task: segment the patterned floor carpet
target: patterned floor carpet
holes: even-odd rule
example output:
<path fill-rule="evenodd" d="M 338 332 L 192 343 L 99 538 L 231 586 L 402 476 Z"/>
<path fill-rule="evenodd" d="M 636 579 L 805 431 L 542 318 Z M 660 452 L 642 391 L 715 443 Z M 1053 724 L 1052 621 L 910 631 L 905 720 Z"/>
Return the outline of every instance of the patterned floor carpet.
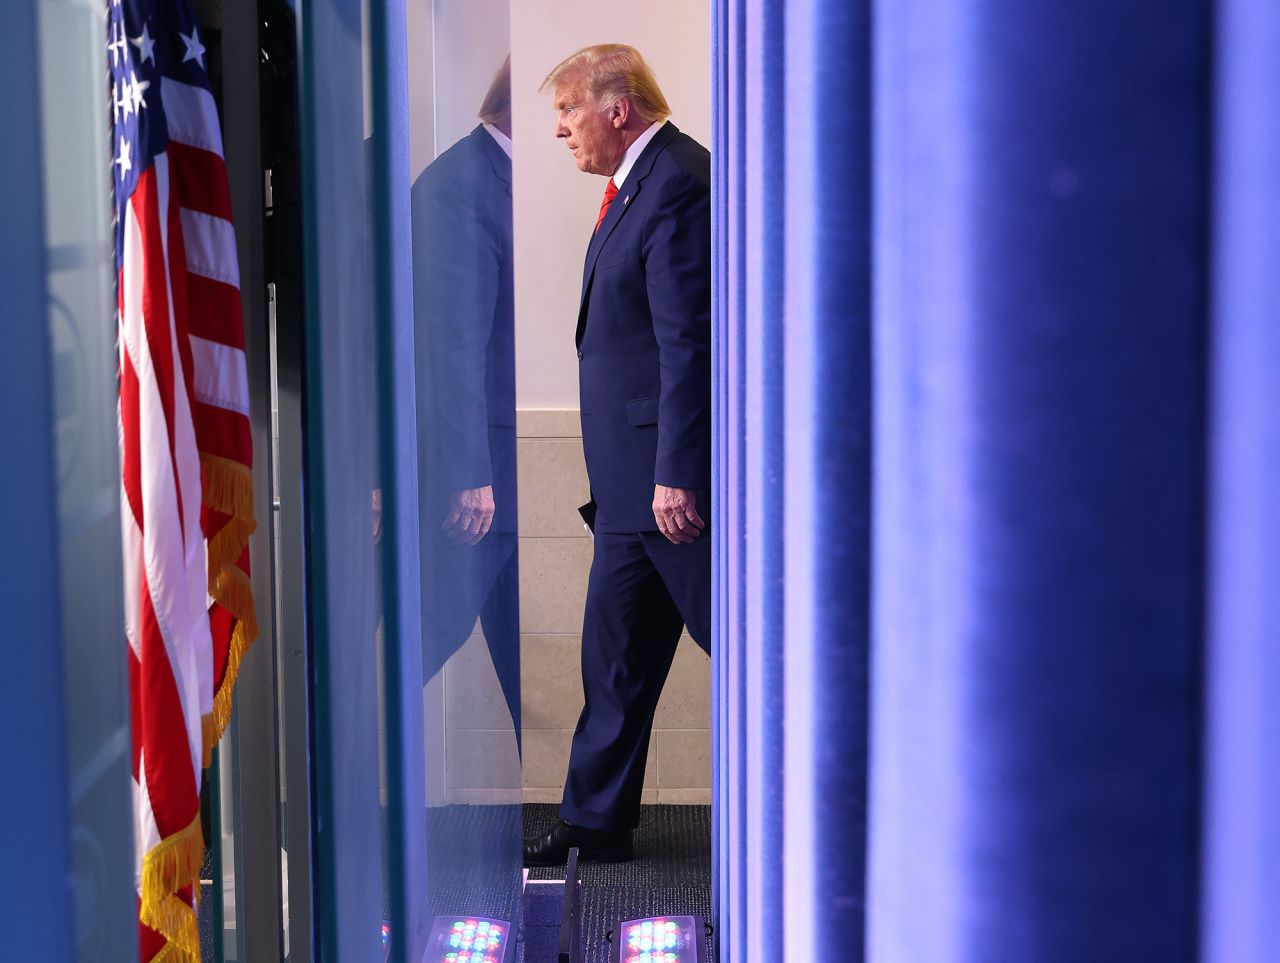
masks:
<path fill-rule="evenodd" d="M 645 806 L 634 838 L 635 858 L 628 864 L 582 864 L 584 963 L 609 963 L 608 933 L 622 920 L 661 915 L 709 917 L 711 900 L 711 819 L 709 806 Z M 546 833 L 558 816 L 554 805 L 527 805 L 523 807 L 455 806 L 431 811 L 427 828 L 435 872 L 430 875 L 429 894 L 435 913 L 460 912 L 512 920 L 519 886 L 510 884 L 518 858 L 514 845 L 519 836 Z M 520 945 L 519 963 L 553 963 L 561 887 L 530 887 L 527 921 L 527 945 Z M 203 959 L 213 963 L 211 886 L 205 885 L 200 917 Z M 563 880 L 563 868 L 531 869 L 530 880 Z M 708 937 L 708 959 L 714 959 Z M 210 869 L 207 865 L 202 877 L 209 879 Z"/>
<path fill-rule="evenodd" d="M 709 918 L 711 902 L 711 821 L 710 806 L 643 806 L 640 824 L 634 836 L 635 858 L 629 864 L 583 864 L 580 871 L 584 887 L 584 946 L 586 963 L 607 963 L 610 949 L 605 934 L 622 920 L 661 915 L 693 915 Z M 554 805 L 525 805 L 524 810 L 525 834 L 535 835 L 548 830 L 558 816 Z M 531 869 L 530 879 L 563 879 L 562 869 Z"/>

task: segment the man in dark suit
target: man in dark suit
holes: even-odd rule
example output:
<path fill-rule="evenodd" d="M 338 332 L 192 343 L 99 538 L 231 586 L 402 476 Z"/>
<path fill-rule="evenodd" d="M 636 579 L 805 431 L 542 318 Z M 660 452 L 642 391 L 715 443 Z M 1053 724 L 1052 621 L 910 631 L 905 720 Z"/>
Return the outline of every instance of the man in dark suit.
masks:
<path fill-rule="evenodd" d="M 710 353 L 710 158 L 706 150 L 666 120 L 670 110 L 647 65 L 634 48 L 613 44 L 587 48 L 569 57 L 549 75 L 542 89 L 554 88 L 557 134 L 571 151 L 580 170 L 610 178 L 587 253 L 577 329 L 582 436 L 595 513 L 595 552 L 589 580 L 583 631 L 582 667 L 585 705 L 575 731 L 560 820 L 548 835 L 524 841 L 527 865 L 563 864 L 569 848 L 577 845 L 583 858 L 616 861 L 630 859 L 654 712 L 684 625 L 703 650 L 710 650 Z"/>
<path fill-rule="evenodd" d="M 418 394 L 420 533 L 422 544 L 424 677 L 431 678 L 469 637 L 478 617 L 519 738 L 519 645 L 516 494 L 515 386 L 512 242 L 510 59 L 495 76 L 480 112 L 482 123 L 430 164 L 412 187 L 415 342 Z"/>

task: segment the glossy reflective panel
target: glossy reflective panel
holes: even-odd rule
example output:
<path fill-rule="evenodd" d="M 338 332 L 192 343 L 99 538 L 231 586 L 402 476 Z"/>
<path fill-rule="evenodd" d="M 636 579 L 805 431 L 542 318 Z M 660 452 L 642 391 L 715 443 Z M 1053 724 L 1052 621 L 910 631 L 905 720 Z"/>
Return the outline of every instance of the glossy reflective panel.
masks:
<path fill-rule="evenodd" d="M 304 195 L 306 310 L 305 433 L 309 449 L 304 477 L 309 518 L 308 593 L 309 643 L 314 663 L 313 709 L 316 833 L 315 925 L 319 954 L 338 959 L 370 959 L 380 945 L 387 886 L 383 866 L 384 792 L 381 745 L 385 730 L 380 699 L 381 638 L 375 493 L 378 489 L 377 361 L 371 241 L 367 91 L 368 30 L 358 1 L 310 4 L 300 15 L 300 117 Z"/>
<path fill-rule="evenodd" d="M 520 642 L 516 445 L 511 126 L 508 8 L 506 0 L 435 2 L 429 12 L 411 4 L 408 18 L 412 244 L 423 669 L 425 694 L 430 902 L 433 913 L 481 914 L 511 922 L 518 918 L 521 767 L 519 762 Z"/>
<path fill-rule="evenodd" d="M 331 2 L 306 7 L 300 18 L 303 215 L 306 257 L 306 487 L 309 512 L 308 587 L 315 743 L 318 886 L 315 907 L 320 952 L 344 960 L 386 953 L 393 959 L 421 959 L 432 918 L 442 913 L 479 914 L 511 922 L 518 918 L 519 761 L 513 716 L 519 704 L 509 166 L 500 144 L 473 119 L 506 56 L 506 4 L 377 5 Z M 471 103 L 469 124 L 435 107 Z M 467 39 L 480 27 L 492 40 L 479 48 Z M 476 770 L 489 774 L 482 794 L 473 792 Z"/>
<path fill-rule="evenodd" d="M 76 900 L 74 927 L 77 959 L 124 959 L 135 952 L 136 927 L 131 836 L 130 748 L 122 600 L 116 402 L 115 305 L 112 285 L 109 182 L 100 159 L 110 155 L 104 111 L 106 92 L 102 5 L 84 0 L 44 0 L 38 5 L 49 337 L 52 355 L 53 427 L 58 502 L 58 542 L 62 583 L 62 612 L 72 853 Z"/>

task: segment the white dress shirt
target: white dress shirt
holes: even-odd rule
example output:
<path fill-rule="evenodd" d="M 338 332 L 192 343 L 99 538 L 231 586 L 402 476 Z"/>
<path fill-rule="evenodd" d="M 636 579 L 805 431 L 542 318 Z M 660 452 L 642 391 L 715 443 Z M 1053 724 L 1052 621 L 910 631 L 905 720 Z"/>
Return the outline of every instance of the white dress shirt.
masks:
<path fill-rule="evenodd" d="M 666 122 L 665 120 L 654 123 L 643 132 L 638 139 L 629 146 L 621 162 L 613 175 L 613 180 L 616 187 L 620 189 L 634 164 L 648 144 Z"/>

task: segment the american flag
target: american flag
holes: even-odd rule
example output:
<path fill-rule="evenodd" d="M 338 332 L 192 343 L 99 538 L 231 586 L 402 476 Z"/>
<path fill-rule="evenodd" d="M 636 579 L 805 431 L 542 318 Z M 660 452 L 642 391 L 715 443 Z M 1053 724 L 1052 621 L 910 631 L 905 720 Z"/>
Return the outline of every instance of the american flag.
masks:
<path fill-rule="evenodd" d="M 230 716 L 232 689 L 240 660 L 257 631 L 249 583 L 248 538 L 254 528 L 248 391 L 235 239 L 219 121 L 209 82 L 206 46 L 188 0 L 109 0 L 106 46 L 111 74 L 116 267 L 118 284 L 119 410 L 126 615 L 130 676 L 140 956 L 142 960 L 200 960 L 195 909 L 204 848 L 198 819 L 202 769 Z"/>

